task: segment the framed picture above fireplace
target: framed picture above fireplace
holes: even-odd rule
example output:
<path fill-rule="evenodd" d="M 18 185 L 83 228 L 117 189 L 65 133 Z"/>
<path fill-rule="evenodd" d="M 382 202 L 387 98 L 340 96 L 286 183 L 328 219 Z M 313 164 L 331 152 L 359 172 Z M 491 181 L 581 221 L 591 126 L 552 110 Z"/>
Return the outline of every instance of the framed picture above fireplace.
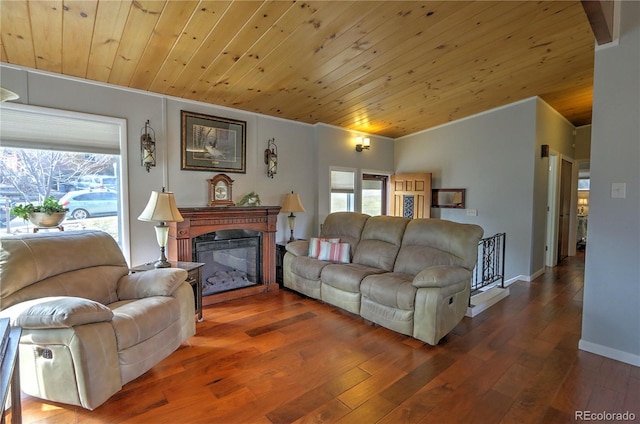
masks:
<path fill-rule="evenodd" d="M 227 172 L 246 173 L 246 122 L 232 119 L 201 114 L 182 110 L 181 115 L 181 169 L 220 172 Z"/>

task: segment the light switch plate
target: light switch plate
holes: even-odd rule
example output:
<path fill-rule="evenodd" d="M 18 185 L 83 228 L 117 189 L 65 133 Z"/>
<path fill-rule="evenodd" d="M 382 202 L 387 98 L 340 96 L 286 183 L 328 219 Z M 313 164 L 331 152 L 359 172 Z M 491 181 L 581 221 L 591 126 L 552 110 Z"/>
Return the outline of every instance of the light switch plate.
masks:
<path fill-rule="evenodd" d="M 626 183 L 612 183 L 611 186 L 611 198 L 626 198 Z"/>
<path fill-rule="evenodd" d="M 478 213 L 477 209 L 466 209 L 466 215 L 469 216 L 477 216 L 478 214 Z"/>

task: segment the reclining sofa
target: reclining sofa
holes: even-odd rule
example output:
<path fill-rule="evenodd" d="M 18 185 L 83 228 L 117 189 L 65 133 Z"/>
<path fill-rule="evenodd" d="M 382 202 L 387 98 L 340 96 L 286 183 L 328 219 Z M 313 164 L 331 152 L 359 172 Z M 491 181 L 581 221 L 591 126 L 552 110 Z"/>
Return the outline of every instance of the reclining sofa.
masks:
<path fill-rule="evenodd" d="M 328 215 L 322 227 L 320 236 L 306 241 L 288 242 L 283 262 L 283 283 L 285 287 L 335 306 L 387 328 L 423 341 L 434 346 L 461 321 L 468 305 L 472 272 L 476 264 L 478 243 L 484 233 L 480 226 L 435 219 L 410 219 L 401 217 L 375 216 L 352 212 L 339 212 Z"/>
<path fill-rule="evenodd" d="M 82 406 L 87 409 L 95 409 L 124 386 L 170 354 L 195 333 L 194 297 L 192 287 L 186 282 L 187 272 L 180 269 L 162 269 L 130 274 L 128 266 L 115 240 L 108 233 L 85 230 L 4 236 L 0 237 L 0 318 L 10 318 L 10 325 L 22 327 L 19 349 L 21 388 L 27 394 L 52 401 Z"/>

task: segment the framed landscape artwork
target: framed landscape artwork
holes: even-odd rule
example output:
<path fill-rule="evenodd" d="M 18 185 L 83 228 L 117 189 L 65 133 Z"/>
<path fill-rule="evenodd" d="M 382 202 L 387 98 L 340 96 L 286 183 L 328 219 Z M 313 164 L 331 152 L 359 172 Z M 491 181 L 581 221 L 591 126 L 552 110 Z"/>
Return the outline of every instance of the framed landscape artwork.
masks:
<path fill-rule="evenodd" d="M 220 172 L 227 172 L 246 173 L 246 122 L 232 119 L 206 115 L 182 110 L 181 115 L 181 169 Z"/>

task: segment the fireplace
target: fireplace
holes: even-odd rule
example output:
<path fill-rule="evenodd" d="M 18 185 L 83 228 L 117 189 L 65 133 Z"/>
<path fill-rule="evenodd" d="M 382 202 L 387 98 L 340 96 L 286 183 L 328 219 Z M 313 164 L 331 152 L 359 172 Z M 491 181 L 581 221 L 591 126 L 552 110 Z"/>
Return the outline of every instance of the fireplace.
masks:
<path fill-rule="evenodd" d="M 262 280 L 259 271 L 261 267 L 261 233 L 253 230 L 224 230 L 206 234 L 193 238 L 193 261 L 206 264 L 202 267 L 202 292 L 203 296 L 235 290 L 262 284 Z"/>
<path fill-rule="evenodd" d="M 205 275 L 207 273 L 225 270 L 236 279 L 237 286 L 243 285 L 243 279 L 252 282 L 244 287 L 234 287 L 230 290 L 211 289 L 211 293 L 203 292 L 203 305 L 208 305 L 228 300 L 278 289 L 275 276 L 277 216 L 280 210 L 280 206 L 251 206 L 247 207 L 218 207 L 178 208 L 185 221 L 169 223 L 169 238 L 167 248 L 169 260 L 207 263 L 204 259 L 216 258 L 219 265 L 211 265 L 218 268 L 213 270 L 203 267 L 203 290 L 207 283 L 213 285 L 220 284 L 213 274 Z M 240 267 L 239 263 L 255 252 L 256 261 L 249 259 L 255 270 L 249 264 Z M 217 253 L 204 253 L 208 251 L 222 251 Z M 252 246 L 241 246 L 244 244 L 252 244 Z"/>

